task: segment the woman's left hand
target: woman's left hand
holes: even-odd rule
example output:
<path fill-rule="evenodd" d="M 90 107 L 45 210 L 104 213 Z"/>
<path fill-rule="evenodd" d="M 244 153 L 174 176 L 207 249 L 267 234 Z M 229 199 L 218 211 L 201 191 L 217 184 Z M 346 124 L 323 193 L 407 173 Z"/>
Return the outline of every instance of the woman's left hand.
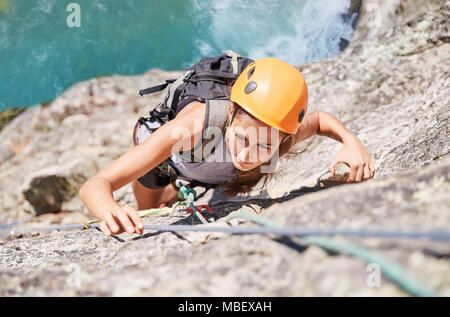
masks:
<path fill-rule="evenodd" d="M 344 163 L 349 166 L 351 170 L 350 175 L 347 180 L 347 183 L 356 182 L 360 182 L 369 179 L 373 177 L 375 172 L 375 167 L 373 163 L 367 150 L 356 136 L 353 135 L 344 141 L 341 149 L 334 159 L 332 163 L 328 166 L 332 177 L 334 176 L 335 172 L 335 166 L 340 163 Z"/>

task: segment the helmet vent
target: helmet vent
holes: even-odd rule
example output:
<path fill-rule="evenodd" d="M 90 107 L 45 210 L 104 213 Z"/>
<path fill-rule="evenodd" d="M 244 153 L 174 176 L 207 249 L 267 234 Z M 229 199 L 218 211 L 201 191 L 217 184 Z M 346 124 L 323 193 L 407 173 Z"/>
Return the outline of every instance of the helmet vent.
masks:
<path fill-rule="evenodd" d="M 256 82 L 252 81 L 250 81 L 246 86 L 244 90 L 246 94 L 249 94 L 254 91 L 257 87 L 257 86 Z"/>
<path fill-rule="evenodd" d="M 249 80 L 251 76 L 252 76 L 255 69 L 255 67 L 252 67 L 248 72 L 247 74 L 248 78 Z"/>
<path fill-rule="evenodd" d="M 299 115 L 299 119 L 298 122 L 301 122 L 303 120 L 305 113 L 304 109 L 303 108 Z"/>

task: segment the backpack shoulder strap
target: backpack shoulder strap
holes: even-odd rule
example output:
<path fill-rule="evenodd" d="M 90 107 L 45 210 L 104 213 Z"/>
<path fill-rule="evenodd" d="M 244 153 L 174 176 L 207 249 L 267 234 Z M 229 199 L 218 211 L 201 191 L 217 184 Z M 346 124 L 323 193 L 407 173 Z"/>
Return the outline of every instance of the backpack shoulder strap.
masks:
<path fill-rule="evenodd" d="M 190 77 L 194 74 L 194 70 L 187 70 L 183 75 L 176 79 L 173 83 L 169 88 L 169 90 L 165 97 L 164 104 L 166 108 L 171 109 L 172 109 L 173 112 L 171 117 L 169 117 L 169 120 L 173 119 L 174 117 L 176 107 L 180 99 L 182 93 L 186 87 L 186 84 Z"/>
<path fill-rule="evenodd" d="M 140 90 L 139 93 L 141 96 L 149 94 L 163 90 L 168 86 L 169 86 L 168 92 L 166 94 L 162 103 L 153 108 L 150 112 L 150 116 L 158 118 L 159 122 L 163 124 L 171 120 L 175 117 L 176 113 L 176 107 L 181 98 L 181 96 L 186 87 L 186 85 L 190 77 L 194 74 L 194 70 L 189 69 L 182 75 L 176 79 L 166 80 L 166 83 L 161 85 L 150 87 L 146 89 Z"/>
<path fill-rule="evenodd" d="M 229 100 L 220 100 L 206 99 L 205 117 L 203 131 L 201 140 L 190 151 L 178 152 L 174 154 L 182 158 L 183 160 L 191 162 L 199 162 L 204 160 L 209 156 L 214 153 L 216 146 L 223 136 L 224 129 L 225 129 L 228 117 L 228 110 Z"/>
<path fill-rule="evenodd" d="M 221 140 L 213 137 L 219 132 L 222 133 L 225 127 L 226 122 L 228 118 L 228 112 L 229 100 L 206 100 L 206 109 L 207 113 L 205 117 L 208 120 L 205 123 L 205 128 L 203 131 L 204 146 L 211 143 L 216 144 Z"/>

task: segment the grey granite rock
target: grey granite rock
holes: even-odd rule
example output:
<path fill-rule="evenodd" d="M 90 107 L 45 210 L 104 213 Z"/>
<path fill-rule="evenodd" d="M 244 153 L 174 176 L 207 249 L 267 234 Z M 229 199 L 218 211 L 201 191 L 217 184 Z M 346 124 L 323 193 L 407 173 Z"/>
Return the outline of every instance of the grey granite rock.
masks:
<path fill-rule="evenodd" d="M 89 178 L 94 176 L 98 172 L 94 164 L 85 160 L 73 160 L 66 164 L 49 166 L 43 169 L 27 175 L 23 187 L 23 195 L 34 208 L 36 215 L 48 212 L 55 212 L 60 211 L 63 203 L 70 200 L 77 195 L 81 187 Z"/>
<path fill-rule="evenodd" d="M 281 224 L 325 228 L 382 229 L 448 229 L 450 225 L 450 140 L 449 136 L 450 56 L 449 43 L 450 1 L 365 0 L 361 2 L 360 15 L 356 31 L 347 48 L 335 58 L 298 66 L 306 78 L 310 95 L 309 111 L 319 110 L 331 113 L 362 141 L 370 153 L 377 170 L 374 178 L 363 183 L 345 184 L 349 168 L 341 164 L 334 179 L 325 174 L 342 144 L 324 137 L 315 136 L 298 144 L 295 148 L 306 152 L 280 159 L 277 177 L 271 180 L 266 191 L 228 198 L 219 190 L 209 191 L 198 203 L 210 203 L 218 224 L 224 225 L 222 218 L 231 213 L 243 211 L 261 215 Z M 0 294 L 42 296 L 52 295 L 85 296 L 99 295 L 218 296 L 408 296 L 406 292 L 383 276 L 379 287 L 368 287 L 368 263 L 354 257 L 329 252 L 300 240 L 268 236 L 186 232 L 182 233 L 146 232 L 141 238 L 126 233 L 114 238 L 107 238 L 94 229 L 5 236 L 0 245 Z M 182 73 L 153 70 L 139 76 L 116 76 L 97 78 L 75 85 L 48 105 L 38 105 L 20 114 L 0 132 L 2 146 L 16 145 L 0 164 L 0 223 L 31 219 L 17 228 L 27 228 L 58 223 L 78 223 L 90 218 L 73 195 L 63 196 L 60 213 L 31 216 L 33 205 L 23 194 L 24 185 L 39 175 L 58 175 L 62 172 L 47 173 L 50 166 L 63 166 L 74 161 L 84 162 L 93 171 L 101 170 L 132 146 L 132 129 L 139 115 L 144 115 L 161 101 L 162 94 L 141 98 L 137 94 L 138 90 L 177 76 Z M 346 237 L 334 237 L 338 241 L 347 241 L 375 250 L 401 265 L 412 275 L 444 296 L 450 296 L 450 243 L 421 238 L 417 240 Z M 154 216 L 145 218 L 146 224 L 200 224 L 192 215 L 173 215 L 168 217 Z M 135 204 L 130 184 L 113 193 L 120 204 Z M 228 225 L 250 226 L 248 221 L 234 219 Z M 77 175 L 76 169 L 68 168 L 65 178 Z"/>

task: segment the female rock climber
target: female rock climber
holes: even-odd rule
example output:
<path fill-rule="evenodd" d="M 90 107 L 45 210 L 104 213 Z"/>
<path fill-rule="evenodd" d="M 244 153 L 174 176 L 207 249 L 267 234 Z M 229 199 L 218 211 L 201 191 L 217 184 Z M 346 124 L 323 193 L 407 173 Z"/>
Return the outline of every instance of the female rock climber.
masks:
<path fill-rule="evenodd" d="M 171 166 L 177 173 L 181 179 L 194 180 L 223 187 L 227 196 L 250 192 L 263 179 L 263 186 L 273 174 L 270 168 L 277 159 L 287 153 L 297 143 L 307 139 L 316 134 L 329 137 L 342 143 L 342 148 L 329 166 L 330 174 L 334 176 L 336 164 L 344 163 L 350 167 L 351 171 L 347 182 L 360 182 L 373 177 L 375 169 L 368 152 L 359 139 L 351 133 L 334 117 L 326 112 L 316 111 L 307 114 L 308 93 L 305 81 L 301 73 L 294 66 L 275 58 L 264 58 L 254 62 L 246 67 L 231 86 L 230 100 L 228 102 L 228 112 L 225 108 L 226 128 L 216 149 L 207 159 L 197 162 L 189 162 L 176 155 L 180 151 L 188 151 L 196 148 L 196 144 L 201 143 L 206 121 L 211 111 L 202 100 L 194 98 L 184 98 L 178 104 L 175 118 L 151 132 L 141 119 L 136 124 L 133 137 L 135 146 L 116 160 L 109 166 L 87 181 L 79 191 L 80 197 L 90 212 L 100 220 L 101 231 L 107 236 L 124 232 L 143 234 L 143 223 L 136 210 L 154 208 L 176 199 L 177 193 L 170 179 L 161 177 L 158 166 L 171 156 Z M 129 205 L 121 206 L 114 200 L 113 192 L 131 182 L 137 204 L 137 209 Z"/>

